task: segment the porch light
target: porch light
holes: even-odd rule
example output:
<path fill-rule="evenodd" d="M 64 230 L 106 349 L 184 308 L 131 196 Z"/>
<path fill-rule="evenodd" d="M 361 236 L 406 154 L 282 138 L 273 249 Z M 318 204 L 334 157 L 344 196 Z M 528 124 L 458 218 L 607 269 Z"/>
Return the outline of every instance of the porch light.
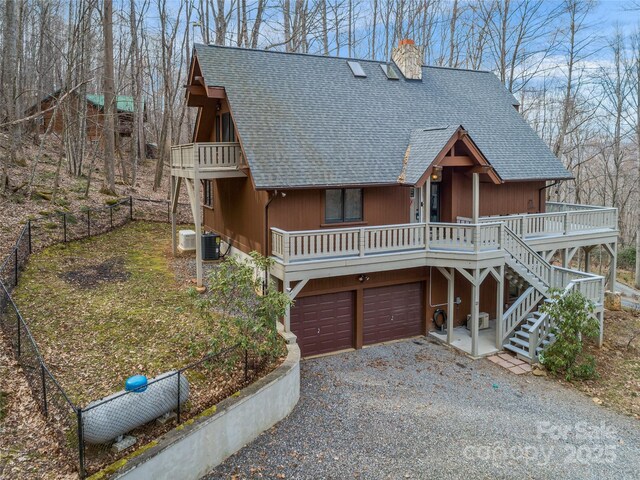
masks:
<path fill-rule="evenodd" d="M 442 179 L 442 167 L 440 166 L 435 166 L 432 168 L 432 172 L 430 176 L 432 182 L 440 182 Z"/>

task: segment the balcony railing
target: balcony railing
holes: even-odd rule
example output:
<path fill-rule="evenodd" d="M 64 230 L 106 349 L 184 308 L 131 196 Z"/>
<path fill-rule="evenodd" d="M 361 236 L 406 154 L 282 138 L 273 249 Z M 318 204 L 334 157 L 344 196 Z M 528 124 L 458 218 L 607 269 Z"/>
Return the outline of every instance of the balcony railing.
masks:
<path fill-rule="evenodd" d="M 513 231 L 522 238 L 530 238 L 550 236 L 559 236 L 592 231 L 617 230 L 617 209 L 612 208 L 583 205 L 547 202 L 547 212 L 538 214 L 521 214 L 501 216 L 490 216 L 480 217 L 479 223 L 492 222 L 503 222 Z M 464 224 L 471 223 L 472 219 L 465 217 L 458 217 L 457 221 Z"/>
<path fill-rule="evenodd" d="M 211 172 L 225 170 L 235 170 L 242 162 L 242 152 L 239 143 L 231 142 L 209 142 L 207 143 L 195 143 L 173 146 L 171 149 L 171 165 L 172 169 L 185 170 L 192 170 L 196 169 L 201 172 Z"/>
<path fill-rule="evenodd" d="M 463 253 L 478 253 L 501 249 L 501 224 L 486 223 L 479 225 L 467 225 L 452 223 L 411 223 L 407 224 L 354 228 L 347 228 L 299 231 L 286 231 L 272 227 L 272 255 L 285 263 L 324 259 L 352 257 L 364 257 L 379 254 L 399 253 L 423 250 L 444 251 Z"/>
<path fill-rule="evenodd" d="M 574 205 L 569 205 L 565 211 L 553 211 L 565 209 L 564 204 L 547 204 L 552 211 L 542 214 L 482 217 L 478 224 L 472 224 L 470 219 L 458 217 L 458 223 L 415 223 L 354 228 L 344 228 L 297 231 L 285 231 L 278 228 L 271 228 L 272 256 L 285 264 L 312 261 L 364 257 L 385 254 L 405 253 L 417 251 L 448 252 L 475 254 L 506 249 L 513 250 L 513 244 L 506 245 L 505 226 L 509 228 L 517 237 L 524 238 L 560 236 L 593 231 L 615 231 L 617 227 L 617 210 L 613 208 L 579 206 L 577 210 L 570 210 Z M 546 275 L 545 282 L 555 283 Z"/>

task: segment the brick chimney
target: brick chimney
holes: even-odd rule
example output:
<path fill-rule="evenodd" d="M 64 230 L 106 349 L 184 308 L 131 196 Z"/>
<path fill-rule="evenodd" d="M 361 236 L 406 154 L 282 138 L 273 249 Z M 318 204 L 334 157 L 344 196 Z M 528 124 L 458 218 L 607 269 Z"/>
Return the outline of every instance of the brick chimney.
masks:
<path fill-rule="evenodd" d="M 415 80 L 421 80 L 422 76 L 422 57 L 421 50 L 412 39 L 401 39 L 397 47 L 392 50 L 392 60 L 400 70 L 406 79 Z"/>

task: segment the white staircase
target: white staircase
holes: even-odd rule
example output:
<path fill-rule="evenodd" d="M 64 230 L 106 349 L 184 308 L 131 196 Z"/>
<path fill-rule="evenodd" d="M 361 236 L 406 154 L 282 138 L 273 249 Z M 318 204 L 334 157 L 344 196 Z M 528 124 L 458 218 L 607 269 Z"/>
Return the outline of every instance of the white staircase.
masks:
<path fill-rule="evenodd" d="M 551 302 L 550 289 L 561 289 L 563 297 L 574 290 L 579 290 L 598 307 L 602 306 L 604 298 L 604 277 L 553 266 L 546 261 L 505 224 L 504 229 L 503 246 L 505 251 L 506 275 L 508 280 L 522 287 L 527 286 L 526 290 L 503 315 L 502 330 L 502 340 L 504 348 L 515 353 L 522 359 L 532 363 L 536 362 L 541 351 L 556 339 L 552 332 L 554 323 L 548 315 L 538 311 L 541 301 Z"/>

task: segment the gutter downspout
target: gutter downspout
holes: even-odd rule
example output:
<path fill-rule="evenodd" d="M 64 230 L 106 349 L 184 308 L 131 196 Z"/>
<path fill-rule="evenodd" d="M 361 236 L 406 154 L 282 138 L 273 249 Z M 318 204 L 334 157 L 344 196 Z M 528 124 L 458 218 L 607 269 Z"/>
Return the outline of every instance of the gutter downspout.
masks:
<path fill-rule="evenodd" d="M 262 253 L 264 257 L 268 257 L 268 249 L 269 231 L 270 233 L 269 224 L 269 215 L 268 215 L 270 203 L 272 202 L 277 195 L 277 190 L 274 190 L 270 195 L 264 207 L 264 217 L 265 227 L 263 249 Z M 263 294 L 266 293 L 268 282 L 269 272 L 265 272 L 265 278 L 263 282 Z"/>
<path fill-rule="evenodd" d="M 556 180 L 556 181 L 550 184 L 543 187 L 539 188 L 539 210 L 541 210 L 542 203 L 542 191 L 557 185 L 562 181 L 560 180 Z M 545 211 L 546 209 L 546 200 L 545 202 Z M 542 213 L 541 211 L 539 212 Z"/>

